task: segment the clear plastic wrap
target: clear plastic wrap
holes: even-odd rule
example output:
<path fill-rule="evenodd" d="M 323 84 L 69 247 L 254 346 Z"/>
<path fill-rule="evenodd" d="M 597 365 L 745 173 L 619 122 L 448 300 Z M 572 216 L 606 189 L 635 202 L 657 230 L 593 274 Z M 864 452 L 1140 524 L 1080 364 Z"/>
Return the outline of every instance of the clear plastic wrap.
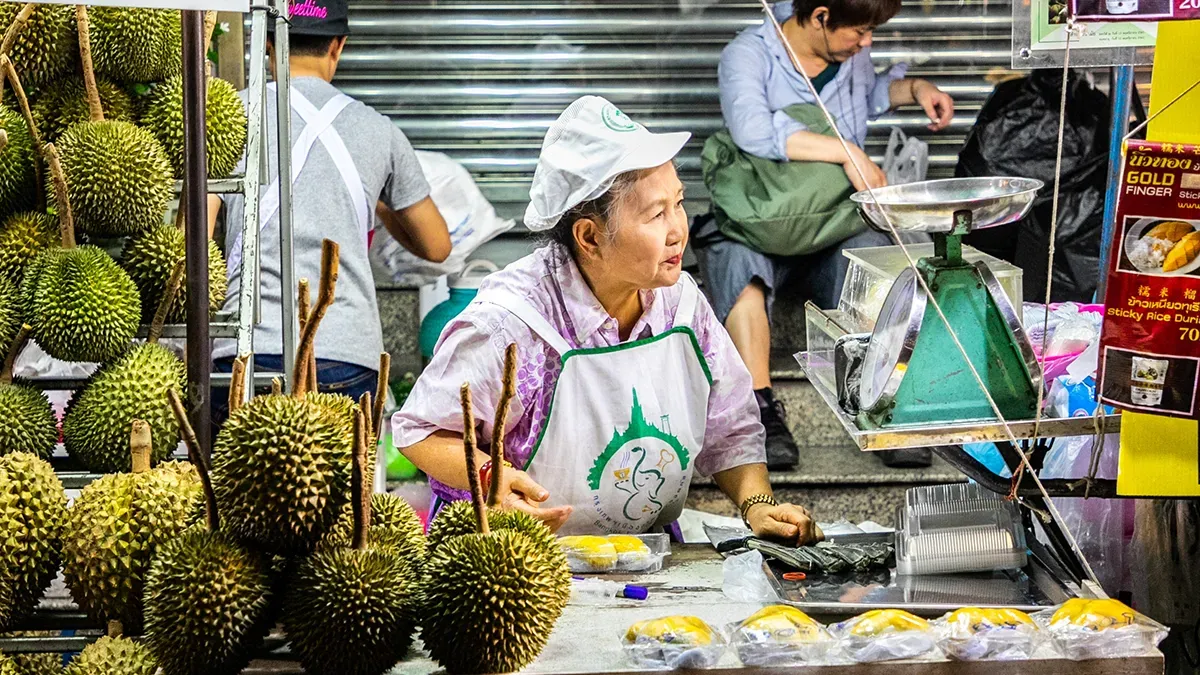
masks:
<path fill-rule="evenodd" d="M 935 655 L 936 645 L 934 632 L 928 622 L 906 611 L 893 609 L 870 611 L 834 625 L 828 629 L 839 641 L 847 656 L 855 661 L 863 663 L 914 658 Z"/>
<path fill-rule="evenodd" d="M 716 665 L 727 647 L 727 640 L 721 632 L 697 617 L 676 615 L 638 622 L 630 627 L 622 637 L 622 645 L 629 658 L 639 667 L 655 669 L 691 669 L 710 668 Z"/>
<path fill-rule="evenodd" d="M 1021 660 L 1030 658 L 1042 641 L 1041 631 L 1028 615 L 1018 610 L 1010 609 L 982 609 L 973 607 L 956 610 L 933 622 L 939 647 L 950 657 L 965 661 L 990 660 Z"/>
<path fill-rule="evenodd" d="M 1056 648 L 1064 657 L 1074 660 L 1083 660 L 1140 656 L 1155 653 L 1158 644 L 1168 635 L 1168 628 L 1116 600 L 1073 598 L 1057 608 L 1039 612 L 1032 617 L 1048 633 Z"/>
<path fill-rule="evenodd" d="M 743 664 L 749 666 L 773 667 L 824 664 L 838 643 L 823 626 L 798 609 L 784 605 L 772 605 L 761 610 L 740 623 L 730 625 L 731 642 Z"/>
<path fill-rule="evenodd" d="M 660 570 L 666 556 L 670 555 L 670 540 L 664 532 L 655 534 L 594 536 L 590 535 L 561 537 L 557 541 L 566 554 L 571 571 L 576 574 L 587 574 L 617 572 L 637 572 L 648 573 Z"/>
<path fill-rule="evenodd" d="M 723 563 L 723 578 L 722 591 L 725 596 L 735 602 L 760 603 L 773 602 L 779 599 L 764 570 L 764 558 L 761 552 L 756 550 L 727 557 Z"/>

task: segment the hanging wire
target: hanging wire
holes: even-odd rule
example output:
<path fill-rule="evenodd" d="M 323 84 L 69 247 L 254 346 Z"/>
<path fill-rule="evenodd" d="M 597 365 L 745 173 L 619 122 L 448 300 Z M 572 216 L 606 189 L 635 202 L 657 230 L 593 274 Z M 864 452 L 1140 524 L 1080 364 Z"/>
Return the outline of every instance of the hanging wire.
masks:
<path fill-rule="evenodd" d="M 1147 127 L 1149 123 L 1165 112 L 1192 91 L 1200 85 L 1200 78 L 1169 102 L 1161 109 L 1155 112 L 1129 132 L 1122 141 L 1127 141 L 1143 129 Z"/>
<path fill-rule="evenodd" d="M 788 54 L 794 68 L 802 78 L 824 116 L 836 135 L 852 165 L 862 181 L 871 200 L 879 208 L 879 212 L 891 235 L 898 245 L 909 265 L 916 273 L 916 280 L 926 294 L 929 302 L 935 310 L 1000 424 L 1009 440 L 1015 448 L 1019 446 L 1019 442 L 989 391 L 977 369 L 970 359 L 964 347 L 923 276 L 917 268 L 915 259 L 899 236 L 898 231 L 887 212 L 881 205 L 862 168 L 852 153 L 834 118 L 825 105 L 811 80 L 801 65 L 798 57 L 786 37 L 767 0 L 760 0 L 763 10 Z M 1029 473 L 1044 498 L 1052 519 L 1058 522 L 1069 544 L 1081 563 L 1090 580 L 1099 586 L 1098 578 L 1080 547 L 1036 473 L 1029 464 L 1029 457 L 1018 449 L 1022 467 L 1029 467 Z"/>

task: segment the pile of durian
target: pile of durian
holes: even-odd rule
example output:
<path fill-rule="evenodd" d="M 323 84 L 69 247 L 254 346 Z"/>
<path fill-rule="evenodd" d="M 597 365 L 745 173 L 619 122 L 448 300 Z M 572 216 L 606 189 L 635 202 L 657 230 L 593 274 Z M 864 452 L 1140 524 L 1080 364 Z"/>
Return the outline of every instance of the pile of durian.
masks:
<path fill-rule="evenodd" d="M 122 437 L 129 471 L 107 475 L 88 485 L 69 507 L 59 480 L 44 459 L 25 452 L 4 452 L 0 463 L 0 630 L 18 629 L 59 567 L 77 605 L 109 631 L 68 664 L 68 675 L 233 675 L 245 668 L 272 632 L 281 632 L 307 673 L 319 674 L 380 675 L 408 656 L 418 633 L 430 655 L 451 673 L 511 673 L 531 663 L 541 652 L 571 593 L 567 560 L 547 526 L 526 514 L 496 509 L 505 415 L 514 394 L 517 353 L 514 345 L 506 353 L 500 415 L 491 447 L 494 466 L 491 504 L 485 504 L 475 464 L 476 448 L 469 385 L 463 385 L 464 449 L 473 501 L 454 504 L 439 515 L 427 540 L 418 516 L 400 497 L 371 493 L 371 470 L 380 430 L 389 359 L 382 354 L 378 394 L 357 400 L 315 391 L 314 339 L 322 319 L 335 297 L 339 247 L 326 239 L 317 301 L 310 308 L 307 281 L 301 280 L 298 300 L 301 328 L 293 387 L 246 399 L 245 360 L 236 360 L 229 397 L 230 417 L 217 436 L 210 460 L 199 451 L 177 386 L 166 387 L 160 400 L 189 451 L 190 464 L 161 460 L 152 423 L 140 417 L 109 426 Z M 0 675 L 60 672 L 57 655 L 0 655 Z M 177 270 L 155 317 L 165 316 L 181 276 Z M 0 372 L 0 397 L 15 384 Z"/>

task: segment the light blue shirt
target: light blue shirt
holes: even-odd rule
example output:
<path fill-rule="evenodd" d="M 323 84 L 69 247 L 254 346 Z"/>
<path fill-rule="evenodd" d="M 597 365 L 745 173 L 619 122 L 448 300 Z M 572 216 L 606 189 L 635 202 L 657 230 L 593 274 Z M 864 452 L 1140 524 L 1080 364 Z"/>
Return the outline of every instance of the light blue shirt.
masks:
<path fill-rule="evenodd" d="M 776 161 L 787 161 L 786 140 L 795 132 L 806 130 L 806 126 L 789 117 L 783 109 L 796 104 L 814 104 L 815 100 L 803 79 L 795 69 L 786 50 L 770 22 L 764 20 L 762 25 L 744 30 L 723 50 L 718 69 L 720 99 L 724 122 L 737 146 L 747 153 Z M 877 75 L 872 65 L 869 49 L 864 49 L 841 65 L 834 79 L 820 91 L 821 99 L 837 121 L 839 129 L 846 139 L 862 147 L 867 135 L 867 123 L 890 109 L 889 88 L 891 82 L 904 78 L 907 64 L 895 65 L 883 74 Z M 773 5 L 774 15 L 782 23 L 791 17 L 793 10 L 791 0 Z"/>

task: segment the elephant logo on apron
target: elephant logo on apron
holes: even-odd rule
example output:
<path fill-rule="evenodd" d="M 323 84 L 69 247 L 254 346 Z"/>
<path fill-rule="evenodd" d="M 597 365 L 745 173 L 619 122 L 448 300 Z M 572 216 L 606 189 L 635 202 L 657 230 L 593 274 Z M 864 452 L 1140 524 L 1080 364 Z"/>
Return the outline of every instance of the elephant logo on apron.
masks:
<path fill-rule="evenodd" d="M 687 470 L 692 455 L 670 431 L 670 415 L 663 415 L 659 426 L 648 421 L 634 389 L 630 425 L 623 432 L 614 429 L 613 436 L 594 462 L 586 482 L 593 493 L 591 502 L 600 516 L 616 530 L 639 530 L 642 524 L 655 520 L 666 505 L 675 502 L 687 488 L 689 474 Z"/>

